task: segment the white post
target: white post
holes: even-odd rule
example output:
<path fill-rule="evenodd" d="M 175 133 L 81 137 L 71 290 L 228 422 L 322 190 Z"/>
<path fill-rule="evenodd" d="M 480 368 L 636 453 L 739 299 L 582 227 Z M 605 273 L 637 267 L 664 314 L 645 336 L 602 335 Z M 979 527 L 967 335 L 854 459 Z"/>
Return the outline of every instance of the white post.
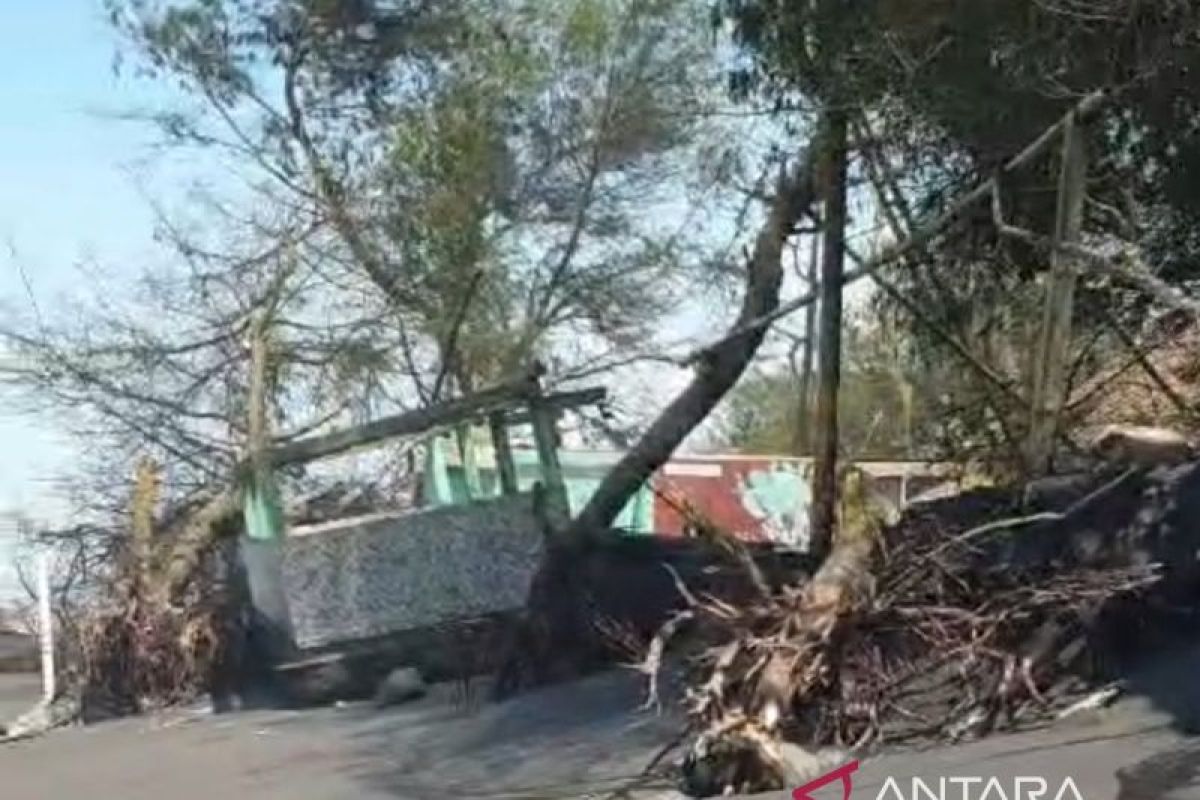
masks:
<path fill-rule="evenodd" d="M 38 590 L 39 622 L 39 632 L 41 647 L 41 662 L 44 700 L 48 703 L 54 699 L 56 693 L 54 655 L 53 621 L 50 584 L 51 554 L 48 550 L 39 553 L 37 582 Z"/>

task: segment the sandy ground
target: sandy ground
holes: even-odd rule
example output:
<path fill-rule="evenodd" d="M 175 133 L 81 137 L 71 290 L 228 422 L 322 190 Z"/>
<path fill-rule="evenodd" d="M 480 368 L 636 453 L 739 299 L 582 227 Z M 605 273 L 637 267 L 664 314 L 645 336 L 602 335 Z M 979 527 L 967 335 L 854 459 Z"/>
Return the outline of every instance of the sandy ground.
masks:
<path fill-rule="evenodd" d="M 629 673 L 612 673 L 525 696 L 509 703 L 464 709 L 440 690 L 422 701 L 387 711 L 356 705 L 296 712 L 272 711 L 220 715 L 181 713 L 63 730 L 36 740 L 0 746 L 0 798 L 19 800 L 71 800 L 82 797 L 146 800 L 278 799 L 298 800 L 478 798 L 603 798 L 641 768 L 676 729 L 672 720 L 636 711 L 640 689 Z M 1107 711 L 1041 731 L 999 736 L 971 744 L 868 758 L 854 778 L 854 800 L 876 800 L 888 777 L 894 777 L 910 800 L 911 775 L 920 775 L 935 786 L 940 777 L 1002 778 L 1007 798 L 1014 798 L 1012 779 L 1018 776 L 1040 776 L 1049 783 L 1051 800 L 1066 776 L 1073 779 L 1083 800 L 1200 798 L 1200 740 L 1180 731 L 1179 692 L 1165 699 L 1136 692 Z M 10 677 L 0 678 L 0 698 L 37 695 L 36 680 L 18 684 Z M 1176 667 L 1176 676 L 1200 684 L 1199 661 Z M 842 798 L 840 788 L 831 785 L 814 795 L 816 800 Z M 996 794 L 981 799 L 982 783 L 966 799 L 997 800 Z M 945 800 L 960 800 L 960 787 L 948 793 Z"/>

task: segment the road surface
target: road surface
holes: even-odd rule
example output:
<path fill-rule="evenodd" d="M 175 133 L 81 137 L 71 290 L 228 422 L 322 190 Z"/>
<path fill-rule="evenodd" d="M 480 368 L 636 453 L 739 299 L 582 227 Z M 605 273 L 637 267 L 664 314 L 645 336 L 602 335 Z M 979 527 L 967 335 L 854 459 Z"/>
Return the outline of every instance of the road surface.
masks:
<path fill-rule="evenodd" d="M 641 689 L 629 673 L 611 673 L 521 697 L 508 703 L 464 710 L 440 691 L 417 703 L 384 711 L 358 704 L 298 712 L 255 711 L 215 716 L 183 712 L 63 730 L 39 739 L 0 746 L 0 798 L 51 800 L 118 797 L 124 800 L 210 800 L 218 798 L 298 800 L 490 798 L 603 798 L 643 767 L 676 729 L 674 720 L 636 711 Z M 966 800 L 1011 800 L 1014 776 L 1041 776 L 1052 789 L 1042 800 L 1053 800 L 1063 780 L 1070 776 L 1082 800 L 1200 799 L 1200 741 L 1178 730 L 1180 712 L 1158 698 L 1137 695 L 1094 717 L 1038 731 L 1000 736 L 966 745 L 866 758 L 854 781 L 853 800 L 875 800 L 890 776 L 910 799 L 911 776 L 920 775 L 935 787 L 939 778 L 1000 777 L 1007 786 L 1004 797 L 981 798 L 981 783 Z M 816 793 L 815 800 L 840 800 L 841 792 L 834 785 Z M 961 789 L 954 789 L 944 800 L 961 800 Z"/>
<path fill-rule="evenodd" d="M 41 695 L 40 675 L 31 673 L 27 674 L 0 674 L 0 725 L 24 712 L 37 702 Z"/>

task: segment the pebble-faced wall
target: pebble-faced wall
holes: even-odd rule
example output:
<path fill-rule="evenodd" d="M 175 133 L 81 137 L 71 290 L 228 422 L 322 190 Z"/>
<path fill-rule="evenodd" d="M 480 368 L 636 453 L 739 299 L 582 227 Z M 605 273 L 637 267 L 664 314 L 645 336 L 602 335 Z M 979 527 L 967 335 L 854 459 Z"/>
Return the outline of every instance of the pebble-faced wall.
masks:
<path fill-rule="evenodd" d="M 397 514 L 375 515 L 293 530 L 281 545 L 282 581 L 295 643 L 302 650 L 396 633 L 474 616 L 520 608 L 524 604 L 543 546 L 542 532 L 528 495 L 516 495 L 472 504 Z"/>

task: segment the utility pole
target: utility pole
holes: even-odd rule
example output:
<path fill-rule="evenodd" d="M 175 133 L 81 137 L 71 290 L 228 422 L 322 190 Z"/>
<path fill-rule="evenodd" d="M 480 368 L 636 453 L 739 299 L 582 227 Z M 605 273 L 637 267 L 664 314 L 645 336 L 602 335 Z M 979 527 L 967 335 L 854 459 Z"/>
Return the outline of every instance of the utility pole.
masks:
<path fill-rule="evenodd" d="M 38 554 L 37 563 L 37 584 L 40 650 L 42 673 L 43 699 L 46 704 L 51 703 L 57 695 L 56 680 L 54 633 L 50 574 L 51 570 L 51 551 L 43 548 Z"/>

